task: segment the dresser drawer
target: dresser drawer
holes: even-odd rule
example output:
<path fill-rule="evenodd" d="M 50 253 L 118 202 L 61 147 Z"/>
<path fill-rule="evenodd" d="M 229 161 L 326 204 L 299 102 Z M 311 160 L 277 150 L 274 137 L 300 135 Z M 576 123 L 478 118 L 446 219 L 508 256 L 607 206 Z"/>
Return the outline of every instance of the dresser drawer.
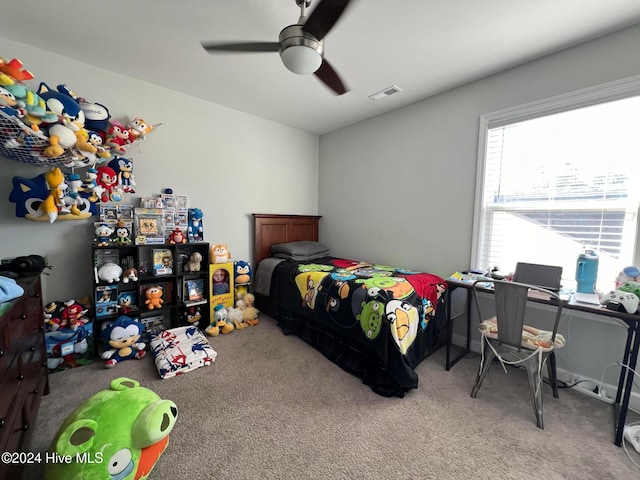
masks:
<path fill-rule="evenodd" d="M 41 296 L 40 278 L 36 276 L 17 279 L 26 292 L 23 296 L 13 301 L 9 308 L 0 317 L 0 452 L 23 452 L 28 441 L 42 396 L 48 393 L 48 375 L 44 337 L 44 326 Z M 22 466 L 17 464 L 7 465 L 0 463 L 0 478 L 20 478 Z"/>
<path fill-rule="evenodd" d="M 2 329 L 1 334 L 2 338 L 1 342 L 3 347 L 9 350 L 15 350 L 19 341 L 33 329 L 33 322 L 27 315 L 29 302 L 26 297 L 22 297 L 5 315 L 0 326 Z"/>
<path fill-rule="evenodd" d="M 44 341 L 42 335 L 33 334 L 25 339 L 21 346 L 21 354 L 19 357 L 19 370 L 18 379 L 22 379 L 23 384 L 21 388 L 25 389 L 27 393 L 32 393 L 37 387 L 46 369 L 47 364 L 46 353 L 44 350 Z"/>
<path fill-rule="evenodd" d="M 18 359 L 14 359 L 4 373 L 0 381 L 0 439 L 7 436 L 16 415 L 20 391 L 21 382 L 19 378 L 20 371 Z M 0 440 L 0 445 L 2 445 L 2 441 Z"/>
<path fill-rule="evenodd" d="M 6 426 L 6 437 L 4 438 L 5 444 L 2 451 L 15 452 L 24 451 L 25 444 L 31 429 L 30 413 L 28 409 L 27 404 L 23 399 L 19 399 L 20 407 L 15 409 L 16 413 L 11 424 Z"/>

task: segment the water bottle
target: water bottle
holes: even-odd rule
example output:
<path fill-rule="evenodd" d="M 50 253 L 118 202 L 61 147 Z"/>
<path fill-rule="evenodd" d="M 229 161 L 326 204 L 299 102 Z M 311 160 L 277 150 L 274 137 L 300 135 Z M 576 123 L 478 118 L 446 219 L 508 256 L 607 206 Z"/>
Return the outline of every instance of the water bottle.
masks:
<path fill-rule="evenodd" d="M 576 273 L 575 277 L 577 284 L 576 291 L 580 293 L 594 293 L 596 289 L 596 285 L 599 259 L 597 253 L 587 248 L 583 253 L 579 255 L 576 264 Z"/>

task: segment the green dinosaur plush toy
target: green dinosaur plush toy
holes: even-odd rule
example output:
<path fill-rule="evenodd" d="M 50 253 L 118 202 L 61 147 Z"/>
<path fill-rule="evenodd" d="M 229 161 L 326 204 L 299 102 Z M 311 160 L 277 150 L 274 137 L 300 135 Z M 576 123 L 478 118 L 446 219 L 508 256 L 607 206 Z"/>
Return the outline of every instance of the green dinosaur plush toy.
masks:
<path fill-rule="evenodd" d="M 45 479 L 55 480 L 62 479 L 117 479 L 121 480 L 146 479 L 168 444 L 168 435 L 175 425 L 178 407 L 171 401 L 162 399 L 151 390 L 141 387 L 137 381 L 126 378 L 117 378 L 110 383 L 110 388 L 99 392 L 80 405 L 61 425 L 49 449 L 45 470 Z"/>

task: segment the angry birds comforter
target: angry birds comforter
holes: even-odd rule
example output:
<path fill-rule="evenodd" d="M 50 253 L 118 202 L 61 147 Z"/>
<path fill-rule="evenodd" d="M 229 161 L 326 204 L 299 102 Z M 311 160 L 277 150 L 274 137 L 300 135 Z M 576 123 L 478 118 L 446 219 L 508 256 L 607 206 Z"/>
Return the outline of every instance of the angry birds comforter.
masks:
<path fill-rule="evenodd" d="M 438 346 L 439 333 L 444 323 L 444 294 L 447 285 L 445 280 L 436 275 L 389 266 L 331 257 L 305 262 L 283 261 L 274 268 L 272 290 L 277 303 L 279 323 L 285 333 L 295 333 L 346 370 L 362 378 L 375 392 L 385 396 L 403 396 L 406 391 L 418 386 L 418 377 L 413 368 Z"/>

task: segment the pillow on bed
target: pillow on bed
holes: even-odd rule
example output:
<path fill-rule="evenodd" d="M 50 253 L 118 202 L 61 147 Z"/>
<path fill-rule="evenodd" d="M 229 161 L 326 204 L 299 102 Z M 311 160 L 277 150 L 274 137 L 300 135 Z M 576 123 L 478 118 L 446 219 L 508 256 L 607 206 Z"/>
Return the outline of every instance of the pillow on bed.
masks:
<path fill-rule="evenodd" d="M 274 257 L 288 259 L 296 261 L 300 261 L 311 260 L 325 257 L 330 255 L 330 248 L 318 242 L 310 241 L 296 241 L 294 242 L 290 242 L 272 245 L 271 247 L 271 251 Z"/>

